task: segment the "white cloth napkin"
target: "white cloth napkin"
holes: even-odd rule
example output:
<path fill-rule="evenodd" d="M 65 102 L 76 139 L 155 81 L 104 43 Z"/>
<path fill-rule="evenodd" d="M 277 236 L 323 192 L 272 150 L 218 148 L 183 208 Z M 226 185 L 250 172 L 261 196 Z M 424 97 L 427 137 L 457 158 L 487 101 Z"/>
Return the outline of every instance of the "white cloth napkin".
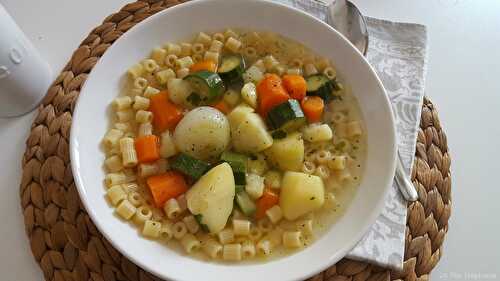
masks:
<path fill-rule="evenodd" d="M 427 34 L 425 26 L 417 24 L 391 22 L 367 17 L 367 21 L 369 36 L 369 43 L 367 58 L 376 71 L 386 90 L 392 103 L 397 122 L 398 144 L 404 168 L 410 172 L 413 161 L 424 93 L 424 89 L 427 61 L 426 56 L 427 48 Z M 407 210 L 406 203 L 399 191 L 397 186 L 394 182 L 387 197 L 384 210 L 372 227 L 346 257 L 353 259 L 360 260 L 395 269 L 402 269 L 405 245 L 405 235 Z M 300 9 L 326 22 L 328 12 L 326 4 L 309 0 L 273 0 Z"/>

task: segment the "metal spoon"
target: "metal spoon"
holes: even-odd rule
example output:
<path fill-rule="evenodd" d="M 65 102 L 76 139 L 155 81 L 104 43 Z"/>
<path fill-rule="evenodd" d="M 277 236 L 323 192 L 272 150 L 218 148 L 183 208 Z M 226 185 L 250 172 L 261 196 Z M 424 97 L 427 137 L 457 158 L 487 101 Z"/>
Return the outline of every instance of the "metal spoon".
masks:
<path fill-rule="evenodd" d="M 354 4 L 346 0 L 337 0 L 329 6 L 329 16 L 327 20 L 329 24 L 342 34 L 365 56 L 368 48 L 369 37 L 365 18 Z M 403 167 L 399 151 L 398 150 L 397 165 L 395 175 L 396 184 L 405 199 L 409 201 L 414 201 L 418 200 L 418 194 L 409 177 Z"/>

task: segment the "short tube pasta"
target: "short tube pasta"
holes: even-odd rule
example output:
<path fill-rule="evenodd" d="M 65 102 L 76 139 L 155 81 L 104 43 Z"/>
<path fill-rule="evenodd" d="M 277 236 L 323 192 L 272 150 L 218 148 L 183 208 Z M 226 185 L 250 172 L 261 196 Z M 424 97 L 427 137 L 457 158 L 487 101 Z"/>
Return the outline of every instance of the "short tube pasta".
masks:
<path fill-rule="evenodd" d="M 136 210 L 136 212 L 133 218 L 133 222 L 138 225 L 139 225 L 143 226 L 146 221 L 151 219 L 152 215 L 152 212 L 149 206 L 144 205 L 139 207 Z"/>
<path fill-rule="evenodd" d="M 193 235 L 189 233 L 182 237 L 180 242 L 186 252 L 187 253 L 191 253 L 200 249 L 201 248 L 201 244 L 199 240 Z"/>
<path fill-rule="evenodd" d="M 137 168 L 138 176 L 142 178 L 146 178 L 157 174 L 159 173 L 159 167 L 157 163 L 140 163 Z"/>
<path fill-rule="evenodd" d="M 124 96 L 116 98 L 115 99 L 112 104 L 117 111 L 128 109 L 131 107 L 132 103 L 132 99 L 128 96 Z"/>
<path fill-rule="evenodd" d="M 323 74 L 329 78 L 330 79 L 335 79 L 336 77 L 336 70 L 332 67 L 327 67 L 323 70 Z"/>
<path fill-rule="evenodd" d="M 192 45 L 192 50 L 193 54 L 198 54 L 202 55 L 203 54 L 205 50 L 205 46 L 203 44 L 199 43 L 196 43 Z"/>
<path fill-rule="evenodd" d="M 109 148 L 117 144 L 122 136 L 123 136 L 124 132 L 120 130 L 116 129 L 110 129 L 106 134 L 103 139 L 103 143 Z"/>
<path fill-rule="evenodd" d="M 149 111 L 142 110 L 138 110 L 136 113 L 136 118 L 135 116 L 136 122 L 141 123 L 151 123 L 153 118 L 153 113 Z"/>
<path fill-rule="evenodd" d="M 165 47 L 166 50 L 168 55 L 174 55 L 178 56 L 180 55 L 182 50 L 181 48 L 182 47 L 176 44 L 168 43 L 167 43 Z"/>
<path fill-rule="evenodd" d="M 225 37 L 223 33 L 214 33 L 212 37 L 213 40 L 216 41 L 223 42 L 225 39 Z"/>
<path fill-rule="evenodd" d="M 127 198 L 127 196 L 121 185 L 114 185 L 107 190 L 107 196 L 110 202 L 115 206 L 119 204 L 119 203 Z"/>
<path fill-rule="evenodd" d="M 153 87 L 149 86 L 147 87 L 146 88 L 143 93 L 144 97 L 149 98 L 150 98 L 155 95 L 161 92 L 157 89 Z"/>
<path fill-rule="evenodd" d="M 126 220 L 130 220 L 135 213 L 136 211 L 136 207 L 135 207 L 127 200 L 123 200 L 117 207 L 115 210 L 117 214 L 121 217 Z"/>
<path fill-rule="evenodd" d="M 155 71 L 159 68 L 159 66 L 156 62 L 155 60 L 151 59 L 145 59 L 147 60 L 143 60 L 142 63 L 143 67 L 146 72 L 151 73 Z"/>
<path fill-rule="evenodd" d="M 218 40 L 213 40 L 211 43 L 210 48 L 209 46 L 209 51 L 217 53 L 220 53 L 223 47 L 224 47 L 224 43 Z"/>
<path fill-rule="evenodd" d="M 139 77 L 143 74 L 144 70 L 142 64 L 138 64 L 140 63 L 136 64 L 135 64 L 128 69 L 127 72 L 128 76 L 132 79 L 135 79 Z"/>
<path fill-rule="evenodd" d="M 204 56 L 204 60 L 208 60 L 212 61 L 216 63 L 218 63 L 219 59 L 219 54 L 218 52 L 208 51 L 206 51 Z"/>
<path fill-rule="evenodd" d="M 266 233 L 272 230 L 273 229 L 273 225 L 270 220 L 266 219 L 262 219 L 257 222 L 257 225 L 261 232 Z"/>
<path fill-rule="evenodd" d="M 316 164 L 315 166 L 314 162 L 308 161 L 304 161 L 302 167 L 302 172 L 306 173 L 307 174 L 313 174 L 316 169 Z"/>
<path fill-rule="evenodd" d="M 187 56 L 176 60 L 176 67 L 179 68 L 190 68 L 194 63 L 191 57 L 189 56 Z"/>
<path fill-rule="evenodd" d="M 320 165 L 318 167 L 317 165 L 315 172 L 313 173 L 323 179 L 327 179 L 330 175 L 330 172 L 326 165 Z"/>
<path fill-rule="evenodd" d="M 181 43 L 181 52 L 180 56 L 182 57 L 186 56 L 190 56 L 192 51 L 192 44 L 190 43 Z"/>
<path fill-rule="evenodd" d="M 176 77 L 176 75 L 174 71 L 172 69 L 168 68 L 169 69 L 162 70 L 155 73 L 155 77 L 157 81 L 160 85 L 165 85 L 169 82 L 168 81 Z"/>
<path fill-rule="evenodd" d="M 242 243 L 241 244 L 241 251 L 243 258 L 251 258 L 255 256 L 256 252 L 255 245 L 253 242 L 254 241 L 247 240 Z"/>
<path fill-rule="evenodd" d="M 242 44 L 240 41 L 232 37 L 229 37 L 226 42 L 225 44 L 225 48 L 226 48 L 232 52 L 237 53 L 239 50 Z"/>
<path fill-rule="evenodd" d="M 154 48 L 151 54 L 151 59 L 152 59 L 159 65 L 163 64 L 164 62 L 165 57 L 167 53 L 165 49 L 161 48 Z"/>
<path fill-rule="evenodd" d="M 187 202 L 185 194 L 183 194 L 176 198 L 176 199 L 178 203 L 179 207 L 182 213 L 183 212 L 187 210 Z"/>
<path fill-rule="evenodd" d="M 134 119 L 135 115 L 133 110 L 124 110 L 116 112 L 116 116 L 117 116 L 119 122 L 128 122 Z"/>
<path fill-rule="evenodd" d="M 146 123 L 141 123 L 138 130 L 138 136 L 145 136 L 152 135 L 153 133 L 153 125 L 149 122 L 144 122 Z"/>
<path fill-rule="evenodd" d="M 150 220 L 145 220 L 143 228 L 142 233 L 145 237 L 154 238 L 158 238 L 160 234 L 161 228 L 161 223 L 156 221 Z"/>
<path fill-rule="evenodd" d="M 233 219 L 233 231 L 234 235 L 245 236 L 249 235 L 250 233 L 250 228 L 251 224 L 250 221 L 246 220 L 237 219 Z"/>
<path fill-rule="evenodd" d="M 189 232 L 193 234 L 197 233 L 199 231 L 200 227 L 198 223 L 193 215 L 191 215 L 184 217 L 182 220 L 185 224 Z"/>
<path fill-rule="evenodd" d="M 340 171 L 340 170 L 344 170 L 346 166 L 346 163 L 347 157 L 343 155 L 338 155 L 331 158 L 327 163 L 328 167 L 333 170 Z"/>
<path fill-rule="evenodd" d="M 133 88 L 141 90 L 143 90 L 148 86 L 148 82 L 145 78 L 141 77 L 137 77 L 134 81 L 133 84 Z"/>
<path fill-rule="evenodd" d="M 172 224 L 167 222 L 163 222 L 162 225 L 162 226 L 159 232 L 159 236 L 161 240 L 165 241 L 169 241 L 173 236 Z"/>
<path fill-rule="evenodd" d="M 241 245 L 239 244 L 228 244 L 223 246 L 223 258 L 224 260 L 233 261 L 237 261 L 241 260 Z"/>
<path fill-rule="evenodd" d="M 122 153 L 122 162 L 124 167 L 133 167 L 137 165 L 138 161 L 138 160 L 134 145 L 134 140 L 131 138 L 125 137 L 127 138 L 124 138 L 120 139 L 120 150 Z"/>
<path fill-rule="evenodd" d="M 273 224 L 275 224 L 279 222 L 282 218 L 283 216 L 282 211 L 279 205 L 275 205 L 266 211 L 266 215 Z"/>
<path fill-rule="evenodd" d="M 108 170 L 109 171 L 115 173 L 113 172 L 118 172 L 122 170 L 123 168 L 122 161 L 121 157 L 117 155 L 113 155 L 105 160 L 105 165 Z"/>
<path fill-rule="evenodd" d="M 212 239 L 209 239 L 203 243 L 202 248 L 205 253 L 210 257 L 214 259 L 220 257 L 222 257 L 223 246 L 218 242 Z"/>
<path fill-rule="evenodd" d="M 178 59 L 177 55 L 173 54 L 170 54 L 165 57 L 165 64 L 167 67 L 174 68 Z"/>
<path fill-rule="evenodd" d="M 302 237 L 301 232 L 295 231 L 287 231 L 283 233 L 283 245 L 287 248 L 298 248 L 302 246 L 302 241 L 301 243 Z"/>
<path fill-rule="evenodd" d="M 181 211 L 181 210 L 177 201 L 175 198 L 171 198 L 165 203 L 164 208 L 165 213 L 169 219 L 174 219 L 178 217 L 180 215 Z"/>
<path fill-rule="evenodd" d="M 261 239 L 256 245 L 256 249 L 258 254 L 263 256 L 267 256 L 271 254 L 271 243 L 270 241 L 266 239 Z"/>
<path fill-rule="evenodd" d="M 209 46 L 211 44 L 212 40 L 212 38 L 210 36 L 203 32 L 200 32 L 197 37 L 196 40 L 197 43 L 200 43 L 206 46 Z"/>
<path fill-rule="evenodd" d="M 173 226 L 173 237 L 179 240 L 187 234 L 187 228 L 184 222 L 180 221 L 178 222 L 176 222 Z"/>
<path fill-rule="evenodd" d="M 234 242 L 234 238 L 235 239 L 233 230 L 229 229 L 225 229 L 221 231 L 217 234 L 220 243 L 225 244 L 231 243 Z"/>
<path fill-rule="evenodd" d="M 307 76 L 313 75 L 318 73 L 318 71 L 315 66 L 314 64 L 309 63 L 304 66 L 304 74 Z"/>
<path fill-rule="evenodd" d="M 127 199 L 133 206 L 138 207 L 145 203 L 145 200 L 141 194 L 135 191 L 131 191 L 133 192 L 128 193 Z"/>
<path fill-rule="evenodd" d="M 150 104 L 150 100 L 147 98 L 140 96 L 135 96 L 134 98 L 133 109 L 136 110 L 146 110 L 148 109 Z"/>

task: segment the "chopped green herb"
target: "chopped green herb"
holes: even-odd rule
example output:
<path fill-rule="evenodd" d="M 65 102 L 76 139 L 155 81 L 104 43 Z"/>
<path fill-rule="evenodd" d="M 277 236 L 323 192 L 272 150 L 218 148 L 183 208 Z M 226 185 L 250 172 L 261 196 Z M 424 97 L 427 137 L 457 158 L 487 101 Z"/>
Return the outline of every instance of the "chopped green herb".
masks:
<path fill-rule="evenodd" d="M 311 201 L 316 199 L 315 198 L 314 196 L 310 198 Z"/>

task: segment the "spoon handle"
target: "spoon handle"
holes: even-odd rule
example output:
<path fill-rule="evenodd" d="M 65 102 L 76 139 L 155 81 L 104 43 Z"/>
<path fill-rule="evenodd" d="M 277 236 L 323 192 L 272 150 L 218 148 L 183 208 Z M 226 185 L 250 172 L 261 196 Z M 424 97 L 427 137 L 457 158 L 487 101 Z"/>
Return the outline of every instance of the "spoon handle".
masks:
<path fill-rule="evenodd" d="M 415 187 L 411 181 L 410 182 L 409 177 L 406 173 L 402 165 L 402 163 L 398 151 L 397 163 L 395 177 L 396 183 L 400 190 L 404 198 L 408 201 L 412 202 L 418 200 L 418 194 Z"/>

